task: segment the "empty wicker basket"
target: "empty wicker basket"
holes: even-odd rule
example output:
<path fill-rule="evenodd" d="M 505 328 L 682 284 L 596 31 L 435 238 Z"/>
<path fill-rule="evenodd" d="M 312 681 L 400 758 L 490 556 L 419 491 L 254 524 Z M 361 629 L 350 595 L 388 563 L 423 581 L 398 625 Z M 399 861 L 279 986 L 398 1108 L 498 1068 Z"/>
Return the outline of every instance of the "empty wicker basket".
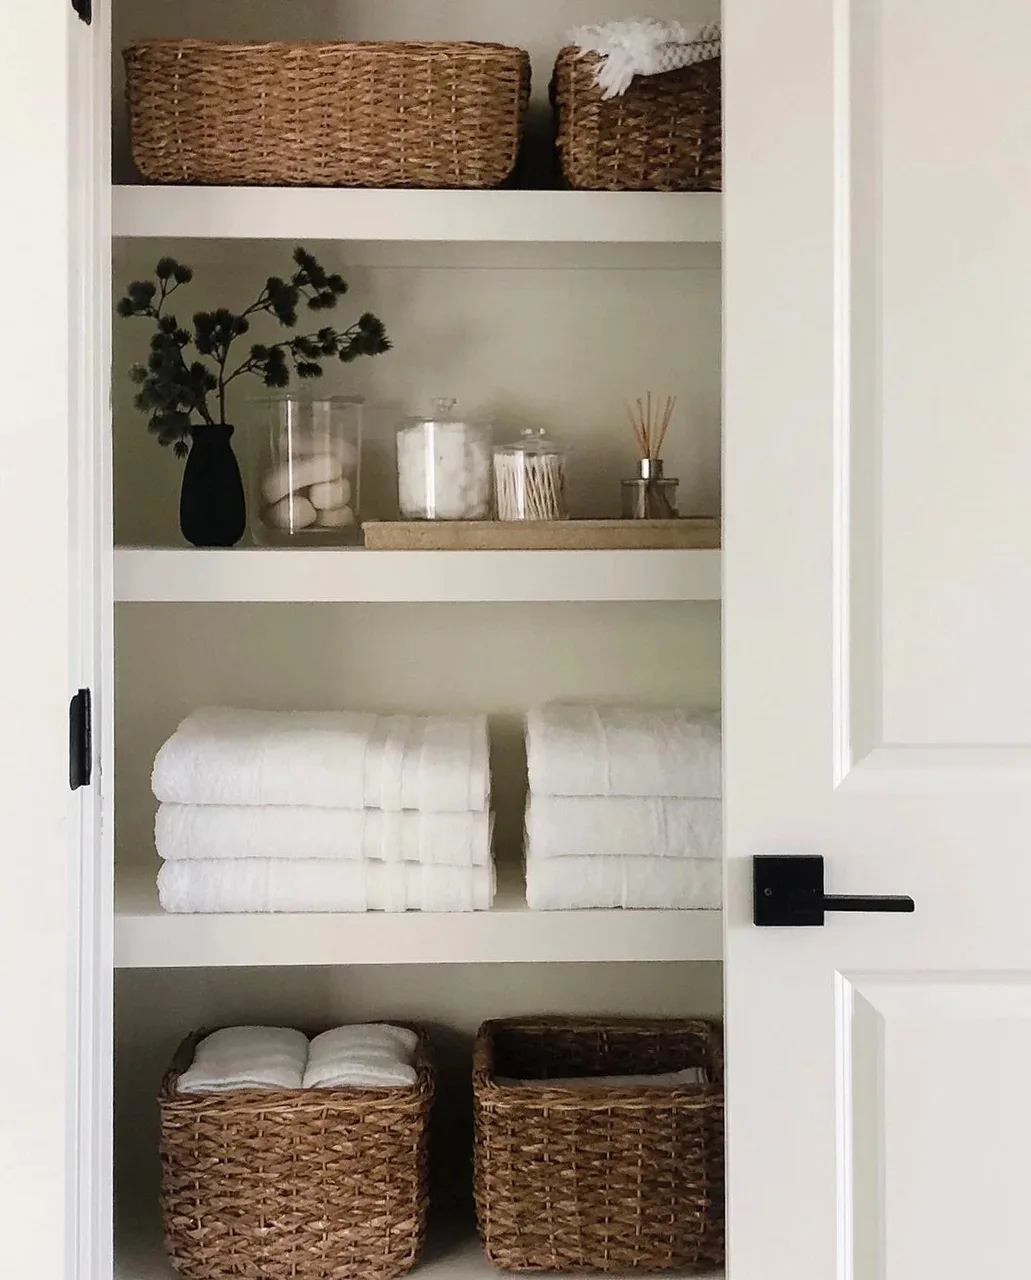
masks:
<path fill-rule="evenodd" d="M 124 50 L 133 159 L 143 176 L 155 182 L 242 185 L 489 188 L 501 185 L 515 168 L 529 98 L 530 64 L 526 51 L 496 44 L 335 42 L 245 44 L 197 40 L 149 40 Z"/>
<path fill-rule="evenodd" d="M 565 47 L 559 54 L 552 84 L 552 97 L 557 117 L 557 139 L 564 177 L 573 188 L 589 190 L 647 190 L 671 192 L 720 190 L 722 177 L 721 99 L 721 63 L 719 57 L 664 74 L 636 77 L 625 95 L 605 101 L 594 79 L 600 58 L 592 53 L 582 56 L 575 47 Z"/>
<path fill-rule="evenodd" d="M 173 1267 L 187 1280 L 223 1280 L 227 1277 L 289 1276 L 297 1280 L 388 1280 L 412 1269 L 424 1243 L 428 1202 L 428 1134 L 433 1075 L 428 1046 L 421 1037 L 416 1060 L 418 1079 L 414 1088 L 381 1090 L 321 1089 L 177 1095 L 177 1080 L 193 1059 L 200 1032 L 181 1044 L 160 1094 L 162 1193 L 165 1245 Z"/>
<path fill-rule="evenodd" d="M 722 1033 L 718 1024 L 703 1021 L 523 1020 L 484 1023 L 477 1040 L 474 1068 L 475 1142 L 475 1195 L 480 1231 L 489 1260 L 497 1267 L 515 1271 L 650 1271 L 722 1264 L 724 1252 L 724 1162 Z M 676 1072 L 691 1066 L 705 1066 L 709 1084 L 686 1086 L 547 1086 L 512 1082 L 553 1078 Z"/>

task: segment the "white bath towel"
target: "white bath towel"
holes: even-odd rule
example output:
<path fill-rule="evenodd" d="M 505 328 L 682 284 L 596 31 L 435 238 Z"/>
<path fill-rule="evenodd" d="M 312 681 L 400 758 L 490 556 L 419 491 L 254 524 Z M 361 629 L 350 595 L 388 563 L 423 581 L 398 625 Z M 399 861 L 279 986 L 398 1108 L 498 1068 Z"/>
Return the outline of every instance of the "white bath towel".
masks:
<path fill-rule="evenodd" d="M 707 1071 L 702 1067 L 689 1067 L 676 1072 L 622 1076 L 602 1076 L 543 1079 L 508 1079 L 497 1076 L 495 1083 L 501 1085 L 544 1088 L 564 1087 L 583 1088 L 609 1088 L 651 1086 L 685 1086 L 704 1085 L 709 1083 Z"/>
<path fill-rule="evenodd" d="M 373 860 L 388 862 L 419 862 L 427 865 L 486 866 L 490 863 L 493 816 L 487 813 L 423 813 L 280 806 L 247 807 L 237 806 L 161 804 L 154 823 L 158 856 L 166 860 L 229 859 L 247 858 Z"/>
<path fill-rule="evenodd" d="M 267 712 L 215 707 L 202 709 L 187 717 L 157 754 L 152 779 L 154 795 L 161 802 L 222 805 L 299 805 L 353 809 L 418 810 L 426 812 L 486 811 L 489 791 L 487 724 L 484 716 L 429 717 L 376 715 L 348 712 Z"/>
<path fill-rule="evenodd" d="M 719 799 L 722 787 L 721 736 L 719 716 L 674 709 L 598 707 L 552 703 L 527 715 L 527 746 L 530 788 L 534 794 L 597 797 L 603 796 Z"/>
<path fill-rule="evenodd" d="M 413 1060 L 418 1037 L 410 1029 L 374 1024 L 339 1027 L 315 1037 L 310 1044 L 308 1062 L 304 1075 L 304 1088 L 357 1087 L 362 1088 L 412 1087 L 418 1079 Z"/>
<path fill-rule="evenodd" d="M 679 22 L 654 19 L 634 19 L 580 27 L 569 33 L 568 43 L 577 46 L 582 53 L 593 52 L 603 56 L 595 78 L 606 99 L 626 93 L 635 76 L 660 74 L 721 56 L 721 29 L 718 21 L 688 26 Z"/>
<path fill-rule="evenodd" d="M 526 811 L 526 847 L 529 857 L 545 858 L 595 856 L 681 858 L 720 858 L 722 850 L 722 803 L 717 800 L 671 800 L 656 798 L 602 798 L 531 795 Z"/>
<path fill-rule="evenodd" d="M 722 904 L 722 863 L 718 860 L 659 858 L 586 858 L 528 859 L 526 868 L 527 904 L 534 910 L 563 910 L 597 908 L 651 908 L 714 909 Z"/>
<path fill-rule="evenodd" d="M 292 1090 L 301 1088 L 308 1057 L 308 1039 L 303 1033 L 291 1029 L 254 1026 L 241 1026 L 217 1030 L 198 1043 L 192 1065 L 178 1078 L 177 1093 L 218 1092 L 251 1089 L 269 1089 Z"/>
<path fill-rule="evenodd" d="M 490 909 L 494 897 L 494 868 L 466 868 L 326 860 L 242 859 L 164 862 L 157 878 L 160 904 L 165 911 L 176 913 L 249 913 L 294 912 L 298 913 L 388 911 L 464 912 Z"/>

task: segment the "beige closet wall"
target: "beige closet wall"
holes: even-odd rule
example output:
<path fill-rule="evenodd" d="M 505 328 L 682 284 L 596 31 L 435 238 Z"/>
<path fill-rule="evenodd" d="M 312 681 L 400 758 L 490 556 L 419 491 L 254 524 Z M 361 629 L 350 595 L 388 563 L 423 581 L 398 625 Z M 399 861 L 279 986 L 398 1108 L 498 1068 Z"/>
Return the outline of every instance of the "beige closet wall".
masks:
<path fill-rule="evenodd" d="M 180 1038 L 191 1028 L 229 1023 L 292 1024 L 313 1028 L 374 1018 L 416 1021 L 429 1028 L 441 1071 L 433 1127 L 434 1209 L 468 1204 L 472 1123 L 470 1070 L 473 1036 L 482 1019 L 530 1014 L 636 1014 L 642 1016 L 720 1015 L 723 966 L 713 963 L 681 964 L 401 966 L 390 968 L 122 972 L 116 986 L 116 1110 L 119 1213 L 138 1218 L 155 1214 L 158 1175 L 156 1095 L 162 1075 Z"/>
<path fill-rule="evenodd" d="M 716 604 L 454 605 L 121 605 L 116 619 L 116 843 L 119 860 L 155 867 L 150 769 L 156 750 L 182 717 L 200 704 L 223 703 L 281 709 L 335 707 L 392 711 L 486 710 L 492 717 L 494 797 L 498 813 L 498 854 L 507 862 L 519 859 L 525 784 L 522 714 L 534 703 L 555 698 L 672 702 L 702 709 L 720 705 L 720 618 Z"/>
<path fill-rule="evenodd" d="M 335 370 L 325 389 L 368 396 L 366 512 L 393 514 L 393 422 L 440 394 L 459 396 L 466 410 L 496 414 L 504 434 L 543 425 L 574 446 L 574 495 L 580 511 L 594 515 L 615 509 L 618 479 L 634 465 L 622 403 L 647 388 L 679 395 L 684 424 L 667 453 L 681 479 L 684 511 L 717 513 L 719 500 L 720 274 L 716 247 L 336 245 L 311 245 L 354 286 L 342 315 L 368 307 L 383 315 L 398 346 L 391 356 Z M 118 859 L 155 868 L 149 774 L 155 750 L 181 717 L 198 704 L 217 701 L 272 707 L 352 706 L 388 710 L 483 709 L 491 714 L 501 857 L 517 860 L 525 781 L 520 715 L 533 702 L 554 697 L 667 700 L 703 707 L 719 705 L 720 618 L 717 604 L 295 606 L 119 605 L 116 622 L 117 717 L 116 770 Z M 121 1211 L 153 1212 L 156 1177 L 156 1088 L 177 1040 L 193 1026 L 246 1021 L 317 1023 L 377 1017 L 429 1022 L 443 1060 L 437 1190 L 460 1198 L 468 1184 L 468 1063 L 472 1032 L 482 1018 L 530 1012 L 682 1014 L 719 1012 L 720 965 L 527 965 L 513 966 L 141 971 L 118 974 L 116 1084 Z M 575 23 L 627 15 L 624 0 L 265 0 L 119 0 L 115 9 L 116 177 L 131 181 L 121 95 L 121 46 L 146 35 L 500 39 L 529 47 L 535 60 L 536 130 L 544 131 L 547 78 L 564 30 Z M 182 465 L 156 445 L 133 410 L 125 369 L 146 345 L 145 332 L 119 321 L 115 330 L 115 505 L 118 542 L 179 545 L 175 506 Z M 150 268 L 161 252 L 172 251 L 197 267 L 198 279 L 180 312 L 244 298 L 289 255 L 288 244 L 116 244 L 116 288 Z M 715 17 L 718 4 L 693 0 L 650 0 L 649 12 L 688 19 Z M 248 406 L 241 397 L 233 405 L 243 455 L 247 453 Z"/>
<path fill-rule="evenodd" d="M 139 38 L 166 36 L 252 40 L 285 39 L 345 39 L 488 40 L 518 45 L 530 51 L 533 66 L 534 132 L 547 132 L 547 91 L 555 56 L 571 26 L 633 16 L 635 7 L 620 0 L 352 0 L 228 0 L 120 0 L 116 3 L 113 41 L 116 136 L 115 169 L 117 181 L 131 180 L 132 171 L 125 134 L 121 48 Z M 687 21 L 712 20 L 719 16 L 719 0 L 650 0 L 644 10 L 650 15 Z"/>

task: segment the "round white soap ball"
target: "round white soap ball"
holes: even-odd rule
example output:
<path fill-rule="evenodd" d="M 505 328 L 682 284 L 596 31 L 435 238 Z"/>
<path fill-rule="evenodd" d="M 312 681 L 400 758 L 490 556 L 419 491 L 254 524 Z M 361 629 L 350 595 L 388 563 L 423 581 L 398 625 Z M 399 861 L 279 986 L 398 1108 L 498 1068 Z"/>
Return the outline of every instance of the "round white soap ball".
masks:
<path fill-rule="evenodd" d="M 339 507 L 322 509 L 317 512 L 317 526 L 324 528 L 343 528 L 353 525 L 355 521 L 354 511 L 348 504 Z"/>
<path fill-rule="evenodd" d="M 306 496 L 292 494 L 267 508 L 266 517 L 269 523 L 277 529 L 294 532 L 304 529 L 315 523 L 317 515 L 316 509 Z"/>
<path fill-rule="evenodd" d="M 350 501 L 352 489 L 348 479 L 342 477 L 337 480 L 313 484 L 308 491 L 307 497 L 316 510 L 333 509 L 347 506 Z"/>

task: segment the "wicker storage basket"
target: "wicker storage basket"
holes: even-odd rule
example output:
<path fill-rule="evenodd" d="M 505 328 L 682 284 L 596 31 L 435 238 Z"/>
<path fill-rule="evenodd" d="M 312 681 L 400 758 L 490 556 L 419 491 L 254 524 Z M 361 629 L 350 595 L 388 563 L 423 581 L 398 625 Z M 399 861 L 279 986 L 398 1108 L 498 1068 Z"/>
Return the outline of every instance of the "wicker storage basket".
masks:
<path fill-rule="evenodd" d="M 424 1242 L 428 1201 L 428 1134 L 433 1075 L 428 1046 L 421 1037 L 417 1055 L 418 1082 L 412 1089 L 371 1090 L 331 1089 L 180 1095 L 175 1092 L 177 1080 L 192 1061 L 201 1032 L 184 1040 L 164 1081 L 160 1097 L 162 1196 L 165 1244 L 172 1266 L 187 1280 L 225 1280 L 229 1277 L 291 1277 L 295 1280 L 387 1280 L 412 1270 Z"/>
<path fill-rule="evenodd" d="M 527 52 L 503 45 L 468 43 L 285 43 L 246 44 L 193 40 L 153 40 L 134 45 L 124 52 L 133 158 L 142 175 L 155 182 L 212 184 L 486 188 L 502 185 L 515 167 L 529 97 L 530 65 Z"/>
<path fill-rule="evenodd" d="M 721 109 L 721 62 L 718 58 L 659 75 L 635 78 L 625 95 L 605 101 L 593 78 L 600 59 L 594 53 L 581 56 L 575 47 L 565 47 L 559 55 L 552 84 L 552 98 L 557 117 L 557 140 L 564 176 L 573 188 L 589 190 L 649 190 L 671 192 L 720 190 L 722 176 Z"/>
<path fill-rule="evenodd" d="M 478 1036 L 474 1067 L 475 1147 L 475 1195 L 480 1231 L 488 1257 L 496 1267 L 517 1271 L 646 1271 L 722 1264 L 724 1249 L 724 1172 L 722 1034 L 718 1024 L 701 1021 L 521 1020 L 485 1023 Z M 580 1076 L 645 1074 L 680 1070 L 690 1066 L 706 1066 L 711 1084 L 695 1086 L 561 1087 L 526 1086 L 503 1082 Z"/>

